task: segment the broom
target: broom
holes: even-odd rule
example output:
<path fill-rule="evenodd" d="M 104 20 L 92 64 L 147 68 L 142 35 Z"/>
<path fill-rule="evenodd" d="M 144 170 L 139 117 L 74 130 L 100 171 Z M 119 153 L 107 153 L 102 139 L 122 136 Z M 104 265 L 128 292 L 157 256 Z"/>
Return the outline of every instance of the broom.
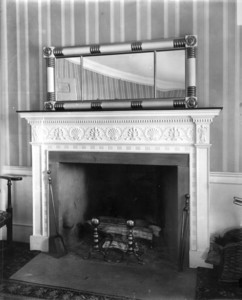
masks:
<path fill-rule="evenodd" d="M 56 233 L 55 236 L 51 236 L 49 240 L 49 250 L 50 254 L 57 258 L 59 258 L 67 254 L 67 249 L 64 242 L 63 238 L 58 231 L 57 219 L 56 216 L 54 200 L 52 184 L 52 180 L 50 174 L 52 173 L 49 171 L 46 173 L 49 175 L 48 180 L 49 183 L 50 197 L 52 205 L 54 218 L 55 228 Z"/>

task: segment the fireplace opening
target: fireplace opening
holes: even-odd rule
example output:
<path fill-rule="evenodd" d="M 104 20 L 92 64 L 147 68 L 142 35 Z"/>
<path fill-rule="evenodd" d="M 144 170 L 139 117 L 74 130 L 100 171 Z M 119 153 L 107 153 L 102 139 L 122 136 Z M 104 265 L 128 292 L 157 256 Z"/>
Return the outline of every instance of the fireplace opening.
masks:
<path fill-rule="evenodd" d="M 56 153 L 51 156 L 51 170 L 55 202 L 58 213 L 59 230 L 63 236 L 66 245 L 69 251 L 74 253 L 85 259 L 89 258 L 102 259 L 109 262 L 115 262 L 125 261 L 125 253 L 127 253 L 129 228 L 127 221 L 131 220 L 135 223 L 132 231 L 133 239 L 133 247 L 144 264 L 154 265 L 158 263 L 165 263 L 176 267 L 178 262 L 182 214 L 185 203 L 185 194 L 188 193 L 189 172 L 187 155 L 172 155 L 162 156 L 158 155 L 110 154 L 92 153 L 76 154 L 68 156 Z M 93 219 L 98 220 L 98 242 L 100 249 L 100 255 L 94 255 L 92 250 L 95 242 Z M 52 234 L 54 234 L 53 215 L 50 224 Z M 185 262 L 188 266 L 188 240 Z M 135 255 L 131 261 L 140 262 Z"/>

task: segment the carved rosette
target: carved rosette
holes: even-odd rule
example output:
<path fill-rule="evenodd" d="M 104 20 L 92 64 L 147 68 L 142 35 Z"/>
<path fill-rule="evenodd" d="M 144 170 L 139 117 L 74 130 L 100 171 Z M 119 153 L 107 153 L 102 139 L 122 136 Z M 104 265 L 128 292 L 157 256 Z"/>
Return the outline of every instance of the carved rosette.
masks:
<path fill-rule="evenodd" d="M 197 46 L 197 36 L 193 35 L 188 35 L 186 36 L 185 37 L 186 47 L 193 47 Z"/>
<path fill-rule="evenodd" d="M 174 142 L 180 142 L 178 143 L 193 141 L 193 130 L 192 128 L 180 127 L 179 126 L 177 127 L 174 126 L 169 128 L 169 127 L 164 130 L 163 134 L 163 138 L 165 141 Z"/>

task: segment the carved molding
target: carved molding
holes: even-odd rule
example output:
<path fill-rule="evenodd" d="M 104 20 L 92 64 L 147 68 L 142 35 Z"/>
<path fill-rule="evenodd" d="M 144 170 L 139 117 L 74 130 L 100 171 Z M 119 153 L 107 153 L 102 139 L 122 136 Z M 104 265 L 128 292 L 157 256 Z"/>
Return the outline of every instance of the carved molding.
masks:
<path fill-rule="evenodd" d="M 71 118 L 66 115 L 61 114 L 56 116 L 41 114 L 37 117 L 30 117 L 28 120 L 32 128 L 32 143 L 80 143 L 118 143 L 140 143 L 147 144 L 151 143 L 192 144 L 210 144 L 210 124 L 217 113 L 213 114 L 211 112 L 205 115 L 203 110 L 198 114 L 196 109 L 194 115 L 182 113 L 174 111 L 168 116 L 166 111 L 162 117 L 160 112 L 157 113 L 153 112 L 148 116 L 146 111 L 145 115 L 141 113 L 133 114 L 129 116 L 124 112 L 117 113 L 115 116 L 97 113 L 93 115 L 81 114 L 77 114 Z"/>
<path fill-rule="evenodd" d="M 137 124 L 128 124 L 125 126 L 114 125 L 104 126 L 89 124 L 82 125 L 80 124 L 55 124 L 47 124 L 44 126 L 37 124 L 32 124 L 32 143 L 53 143 L 58 142 L 69 143 L 96 142 L 115 143 L 113 142 L 122 143 L 142 142 L 145 143 L 155 142 L 172 143 L 194 143 L 194 129 L 192 125 L 186 124 L 182 126 L 178 124 L 171 125 L 155 126 L 153 124 L 144 126 Z"/>
<path fill-rule="evenodd" d="M 197 124 L 196 131 L 196 143 L 199 144 L 208 144 L 210 139 L 209 136 L 210 130 L 209 125 L 205 124 L 199 124 L 198 126 Z"/>

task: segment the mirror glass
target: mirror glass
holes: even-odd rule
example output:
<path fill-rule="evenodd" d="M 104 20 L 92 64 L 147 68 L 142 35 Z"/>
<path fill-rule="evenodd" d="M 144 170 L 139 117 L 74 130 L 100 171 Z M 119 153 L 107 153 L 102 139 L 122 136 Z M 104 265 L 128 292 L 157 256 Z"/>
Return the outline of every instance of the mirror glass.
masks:
<path fill-rule="evenodd" d="M 162 51 L 152 52 L 108 55 L 65 58 L 56 59 L 56 84 L 57 100 L 100 100 L 123 99 L 139 99 L 162 98 L 185 97 L 185 50 L 179 50 L 175 51 Z"/>

